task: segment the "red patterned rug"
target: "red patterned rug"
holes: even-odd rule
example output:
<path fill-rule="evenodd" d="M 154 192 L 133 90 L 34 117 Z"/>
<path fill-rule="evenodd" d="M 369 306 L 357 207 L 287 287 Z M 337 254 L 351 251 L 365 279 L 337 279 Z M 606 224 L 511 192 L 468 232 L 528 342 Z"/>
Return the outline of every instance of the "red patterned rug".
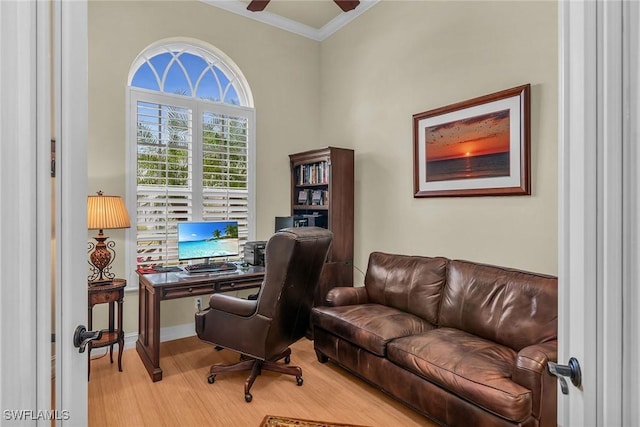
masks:
<path fill-rule="evenodd" d="M 366 426 L 349 424 L 317 421 L 286 417 L 266 415 L 259 427 L 368 427 Z"/>

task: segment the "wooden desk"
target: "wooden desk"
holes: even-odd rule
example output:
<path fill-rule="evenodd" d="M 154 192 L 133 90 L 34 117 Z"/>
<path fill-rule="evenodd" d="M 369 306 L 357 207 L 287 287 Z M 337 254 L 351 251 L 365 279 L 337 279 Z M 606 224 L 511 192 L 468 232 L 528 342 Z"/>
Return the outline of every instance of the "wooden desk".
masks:
<path fill-rule="evenodd" d="M 260 288 L 264 277 L 264 268 L 255 266 L 230 272 L 188 274 L 183 272 L 173 273 L 139 274 L 139 332 L 136 349 L 153 382 L 162 380 L 162 370 L 159 363 L 160 355 L 160 302 L 166 300 L 207 295 L 219 292 L 227 292 L 246 289 Z M 208 307 L 208 300 L 203 305 Z"/>
<path fill-rule="evenodd" d="M 114 279 L 112 283 L 101 285 L 88 285 L 88 331 L 93 329 L 92 311 L 95 304 L 109 303 L 108 329 L 103 329 L 101 339 L 88 342 L 88 380 L 90 376 L 91 358 L 91 349 L 109 346 L 110 360 L 113 364 L 113 346 L 117 343 L 119 347 L 118 354 L 118 369 L 122 373 L 122 357 L 124 342 L 124 333 L 122 328 L 123 314 L 122 308 L 124 295 L 124 289 L 126 286 L 126 280 L 122 279 Z M 116 302 L 118 307 L 117 327 L 115 324 L 114 318 L 115 306 Z"/>

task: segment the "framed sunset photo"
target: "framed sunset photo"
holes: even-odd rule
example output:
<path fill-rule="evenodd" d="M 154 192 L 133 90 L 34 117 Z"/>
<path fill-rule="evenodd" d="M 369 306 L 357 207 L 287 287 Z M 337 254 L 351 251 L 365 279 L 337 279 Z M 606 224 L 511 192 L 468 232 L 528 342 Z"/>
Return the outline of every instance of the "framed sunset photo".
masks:
<path fill-rule="evenodd" d="M 475 196 L 530 195 L 530 85 L 529 84 L 413 115 L 414 135 L 414 197 Z"/>

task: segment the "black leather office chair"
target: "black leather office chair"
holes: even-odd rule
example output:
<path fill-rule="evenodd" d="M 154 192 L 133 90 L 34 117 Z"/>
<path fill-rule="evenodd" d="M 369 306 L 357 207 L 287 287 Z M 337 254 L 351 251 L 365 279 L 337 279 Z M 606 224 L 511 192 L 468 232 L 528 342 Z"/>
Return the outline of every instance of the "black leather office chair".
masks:
<path fill-rule="evenodd" d="M 221 294 L 212 295 L 207 309 L 197 313 L 195 317 L 196 331 L 200 339 L 215 345 L 241 353 L 241 361 L 229 366 L 214 365 L 210 367 L 209 383 L 214 383 L 217 374 L 251 369 L 251 373 L 244 385 L 245 399 L 249 403 L 252 399 L 250 389 L 262 369 L 296 376 L 297 385 L 302 385 L 302 369 L 296 366 L 288 366 L 291 352 L 289 346 L 307 334 L 315 291 L 332 238 L 332 233 L 326 229 L 314 227 L 301 227 L 281 230 L 270 238 L 265 248 L 265 279 L 256 300 L 248 300 Z M 284 359 L 284 364 L 275 362 Z"/>

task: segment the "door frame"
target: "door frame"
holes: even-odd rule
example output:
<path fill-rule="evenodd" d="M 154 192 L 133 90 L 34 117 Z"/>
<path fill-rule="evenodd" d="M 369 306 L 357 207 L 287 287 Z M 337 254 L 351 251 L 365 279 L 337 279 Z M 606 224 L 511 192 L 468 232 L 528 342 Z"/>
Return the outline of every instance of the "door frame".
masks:
<path fill-rule="evenodd" d="M 0 330 L 0 398 L 3 425 L 40 425 L 31 412 L 39 409 L 46 410 L 51 408 L 51 266 L 45 264 L 48 258 L 51 238 L 47 224 L 52 223 L 46 189 L 51 179 L 42 169 L 43 163 L 49 164 L 50 133 L 48 120 L 43 120 L 41 104 L 47 105 L 47 63 L 46 35 L 47 24 L 39 21 L 46 16 L 46 8 L 35 2 L 0 2 L 0 133 L 0 209 L 2 216 L 0 223 L 0 298 L 1 305 Z M 44 73 L 39 69 L 39 65 L 45 67 Z"/>

